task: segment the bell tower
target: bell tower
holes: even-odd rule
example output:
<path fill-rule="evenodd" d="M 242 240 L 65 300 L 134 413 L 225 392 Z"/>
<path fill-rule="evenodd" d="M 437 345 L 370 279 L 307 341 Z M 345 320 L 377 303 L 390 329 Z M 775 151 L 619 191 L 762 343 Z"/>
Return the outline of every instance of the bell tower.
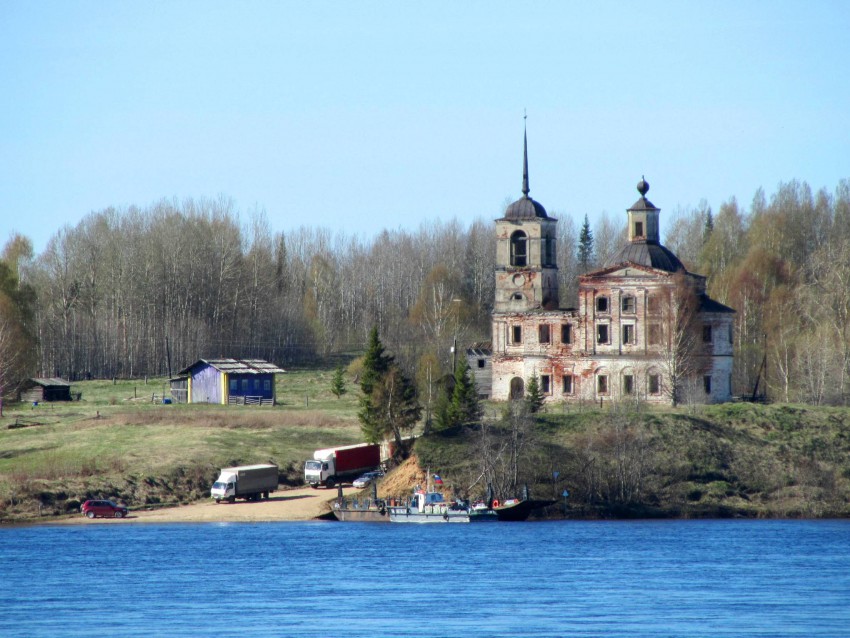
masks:
<path fill-rule="evenodd" d="M 628 237 L 630 242 L 644 242 L 648 244 L 660 244 L 659 221 L 660 210 L 645 197 L 650 187 L 643 176 L 637 186 L 637 189 L 641 197 L 634 205 L 627 210 L 628 218 Z"/>
<path fill-rule="evenodd" d="M 497 239 L 495 296 L 494 311 L 499 312 L 526 311 L 536 309 L 555 309 L 559 306 L 556 255 L 556 219 L 548 217 L 544 207 L 529 196 L 527 131 L 524 132 L 522 197 L 508 206 L 503 217 L 496 220 Z"/>

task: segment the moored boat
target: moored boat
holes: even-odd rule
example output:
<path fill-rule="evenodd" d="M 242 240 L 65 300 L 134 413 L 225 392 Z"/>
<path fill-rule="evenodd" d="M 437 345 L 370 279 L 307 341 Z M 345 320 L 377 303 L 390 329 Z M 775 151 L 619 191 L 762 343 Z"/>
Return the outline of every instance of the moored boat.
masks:
<path fill-rule="evenodd" d="M 448 501 L 442 492 L 416 487 L 410 499 L 398 501 L 394 499 L 387 500 L 377 498 L 377 489 L 373 483 L 371 499 L 345 499 L 340 486 L 338 490 L 338 496 L 326 517 L 345 522 L 441 523 L 458 523 L 510 521 L 526 521 L 533 509 L 550 503 L 527 498 L 527 487 L 525 491 L 525 498 L 513 498 L 500 502 L 489 497 L 492 492 L 488 486 L 488 499 L 477 501 L 471 504 L 467 501 L 459 500 Z"/>
<path fill-rule="evenodd" d="M 373 481 L 371 492 L 372 498 L 345 498 L 342 486 L 338 486 L 337 497 L 331 505 L 332 516 L 338 521 L 349 522 L 389 522 L 388 510 L 386 500 L 377 498 L 377 487 Z"/>
<path fill-rule="evenodd" d="M 495 501 L 492 503 L 492 509 L 500 521 L 523 521 L 527 520 L 535 503 L 528 499 L 509 499 L 502 503 Z"/>
<path fill-rule="evenodd" d="M 333 502 L 332 511 L 334 516 L 337 520 L 345 522 L 388 522 L 390 521 L 388 508 L 383 500 L 360 502 L 339 499 Z"/>
<path fill-rule="evenodd" d="M 462 502 L 448 502 L 442 493 L 433 491 L 416 490 L 408 503 L 389 505 L 389 513 L 390 521 L 396 523 L 464 523 L 497 521 L 499 517 L 489 508 L 473 508 Z"/>

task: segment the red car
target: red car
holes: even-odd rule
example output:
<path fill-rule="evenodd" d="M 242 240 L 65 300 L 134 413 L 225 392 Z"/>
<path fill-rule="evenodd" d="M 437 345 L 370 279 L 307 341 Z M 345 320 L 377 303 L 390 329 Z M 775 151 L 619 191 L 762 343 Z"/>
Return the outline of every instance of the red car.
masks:
<path fill-rule="evenodd" d="M 98 516 L 102 517 L 123 518 L 128 514 L 128 508 L 117 504 L 112 501 L 106 500 L 87 500 L 81 507 L 82 514 L 88 518 L 92 519 Z"/>

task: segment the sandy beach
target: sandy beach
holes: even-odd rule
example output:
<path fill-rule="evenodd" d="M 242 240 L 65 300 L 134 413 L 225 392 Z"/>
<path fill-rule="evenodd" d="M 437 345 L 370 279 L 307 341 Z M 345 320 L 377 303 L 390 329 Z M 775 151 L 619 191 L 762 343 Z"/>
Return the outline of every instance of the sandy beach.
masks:
<path fill-rule="evenodd" d="M 91 520 L 80 515 L 72 517 L 51 520 L 50 524 L 107 524 L 217 522 L 256 522 L 309 520 L 315 518 L 328 511 L 328 503 L 337 496 L 337 489 L 315 489 L 307 487 L 278 491 L 271 494 L 268 500 L 257 502 L 216 503 L 212 500 L 193 504 L 152 510 L 131 510 L 129 515 L 123 519 L 98 518 Z M 358 491 L 348 487 L 345 494 L 350 494 Z"/>

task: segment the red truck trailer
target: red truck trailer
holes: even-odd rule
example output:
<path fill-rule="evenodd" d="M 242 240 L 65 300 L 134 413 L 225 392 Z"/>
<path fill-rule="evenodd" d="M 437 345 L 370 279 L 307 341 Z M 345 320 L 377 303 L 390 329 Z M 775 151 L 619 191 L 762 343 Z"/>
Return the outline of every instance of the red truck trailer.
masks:
<path fill-rule="evenodd" d="M 381 459 L 381 446 L 377 444 L 362 444 L 316 450 L 311 460 L 305 462 L 305 482 L 315 488 L 320 486 L 333 487 L 339 483 L 352 480 L 362 473 L 380 468 Z"/>

